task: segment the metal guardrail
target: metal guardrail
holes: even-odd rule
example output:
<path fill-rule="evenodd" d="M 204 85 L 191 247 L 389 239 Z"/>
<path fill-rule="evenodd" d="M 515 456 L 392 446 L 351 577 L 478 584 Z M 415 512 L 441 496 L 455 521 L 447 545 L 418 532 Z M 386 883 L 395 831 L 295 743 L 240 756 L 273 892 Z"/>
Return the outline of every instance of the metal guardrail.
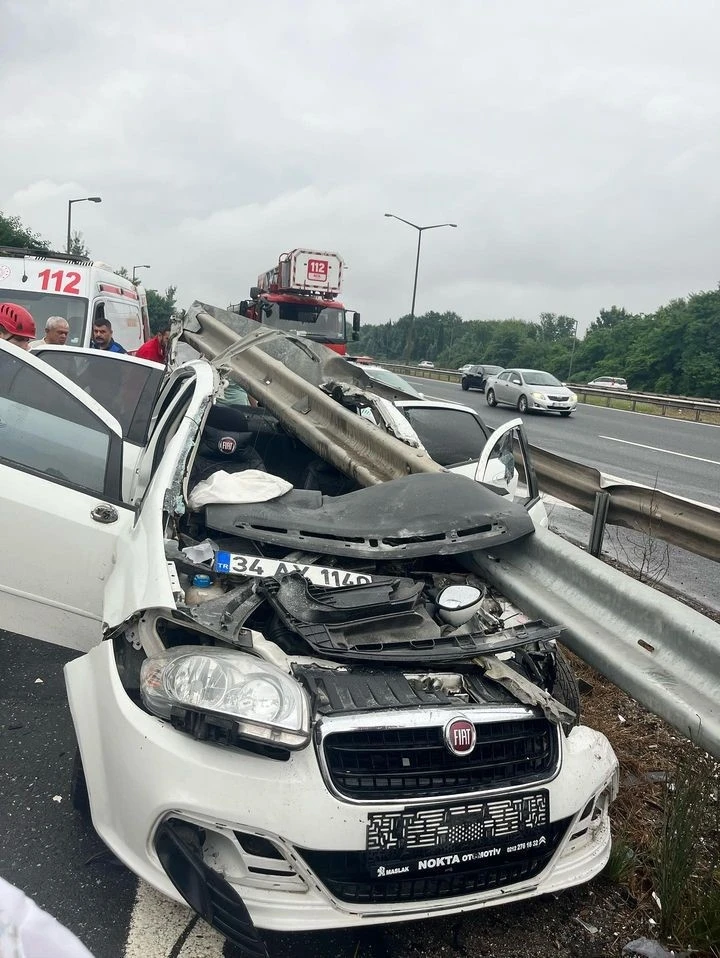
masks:
<path fill-rule="evenodd" d="M 715 421 L 720 414 L 720 403 L 700 398 L 667 396 L 614 389 L 605 389 L 570 382 L 566 384 L 580 396 L 590 396 L 606 399 L 606 405 L 610 406 L 612 400 L 622 400 L 629 403 L 631 411 L 636 411 L 639 406 L 654 406 L 658 408 L 661 416 L 666 416 L 672 410 L 693 411 L 695 422 Z M 460 383 L 463 374 L 458 371 L 435 368 L 426 368 L 403 364 L 380 363 L 386 368 L 403 375 L 411 375 L 417 378 L 433 379 L 444 382 Z"/>
<path fill-rule="evenodd" d="M 674 599 L 591 557 L 588 553 L 544 528 L 524 540 L 473 555 L 477 567 L 500 591 L 532 615 L 563 624 L 562 642 L 647 708 L 720 759 L 720 696 L 717 684 L 720 673 L 720 625 Z"/>

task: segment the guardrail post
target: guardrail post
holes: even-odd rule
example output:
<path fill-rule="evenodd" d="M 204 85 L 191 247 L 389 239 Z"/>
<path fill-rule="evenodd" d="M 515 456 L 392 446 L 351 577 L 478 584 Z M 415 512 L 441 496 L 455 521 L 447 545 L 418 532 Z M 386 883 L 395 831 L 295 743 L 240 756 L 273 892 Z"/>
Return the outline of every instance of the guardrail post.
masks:
<path fill-rule="evenodd" d="M 589 551 L 592 556 L 599 557 L 601 551 L 606 523 L 610 502 L 610 493 L 603 491 L 596 492 L 592 519 L 592 523 L 589 544 Z"/>

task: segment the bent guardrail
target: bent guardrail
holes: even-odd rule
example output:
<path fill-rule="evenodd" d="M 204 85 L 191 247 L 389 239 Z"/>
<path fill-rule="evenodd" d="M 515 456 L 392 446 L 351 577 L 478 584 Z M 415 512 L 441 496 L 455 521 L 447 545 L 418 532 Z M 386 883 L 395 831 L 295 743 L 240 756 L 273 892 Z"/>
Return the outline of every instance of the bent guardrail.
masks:
<path fill-rule="evenodd" d="M 720 759 L 720 697 L 717 690 L 720 673 L 720 625 L 674 599 L 598 561 L 551 531 L 544 529 L 523 540 L 491 551 L 474 553 L 474 560 L 481 572 L 507 596 L 537 617 L 562 623 L 565 631 L 560 640 L 578 655 L 645 706 L 716 757 Z"/>

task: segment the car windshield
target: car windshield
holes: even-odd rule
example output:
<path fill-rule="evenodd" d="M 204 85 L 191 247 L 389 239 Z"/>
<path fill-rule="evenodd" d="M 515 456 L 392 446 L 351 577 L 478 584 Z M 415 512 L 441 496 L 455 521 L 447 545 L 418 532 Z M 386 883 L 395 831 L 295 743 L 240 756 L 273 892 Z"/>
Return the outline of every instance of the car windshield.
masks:
<path fill-rule="evenodd" d="M 415 398 L 422 399 L 422 395 L 409 383 L 396 373 L 381 367 L 364 367 L 364 371 L 368 376 L 371 379 L 395 389 Z"/>
<path fill-rule="evenodd" d="M 503 367 L 499 366 L 491 365 L 485 365 L 477 368 L 487 376 L 496 375 L 503 371 Z"/>
<path fill-rule="evenodd" d="M 554 376 L 548 372 L 535 370 L 521 370 L 524 379 L 527 385 L 562 386 L 562 383 Z"/>
<path fill-rule="evenodd" d="M 82 297 L 42 292 L 37 292 L 13 289 L 1 289 L 0 294 L 3 299 L 24 307 L 30 312 L 34 319 L 38 338 L 42 338 L 47 319 L 52 316 L 58 316 L 67 320 L 70 330 L 66 345 L 82 345 L 88 308 L 88 300 Z"/>

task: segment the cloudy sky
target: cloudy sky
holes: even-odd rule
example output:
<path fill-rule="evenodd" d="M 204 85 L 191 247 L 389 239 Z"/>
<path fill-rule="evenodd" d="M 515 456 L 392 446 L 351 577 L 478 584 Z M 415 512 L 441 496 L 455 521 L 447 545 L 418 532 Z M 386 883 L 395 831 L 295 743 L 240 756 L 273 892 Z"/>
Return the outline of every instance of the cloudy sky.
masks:
<path fill-rule="evenodd" d="M 340 251 L 348 263 L 344 302 L 363 313 L 363 322 L 382 322 L 410 311 L 417 233 L 383 213 L 395 213 L 420 225 L 451 221 L 459 228 L 430 230 L 423 237 L 416 312 L 454 310 L 466 318 L 536 317 L 543 310 L 573 314 L 583 330 L 603 305 L 649 312 L 670 298 L 715 286 L 720 278 L 720 6 L 712 0 L 444 0 L 263 0 L 185 0 L 0 0 L 0 97 L 4 132 L 0 171 L 0 208 L 63 248 L 68 198 L 99 194 L 103 203 L 74 205 L 73 218 L 95 257 L 118 265 L 152 264 L 142 279 L 156 289 L 176 284 L 181 306 L 195 298 L 222 306 L 246 296 L 257 275 L 293 246 Z"/>

